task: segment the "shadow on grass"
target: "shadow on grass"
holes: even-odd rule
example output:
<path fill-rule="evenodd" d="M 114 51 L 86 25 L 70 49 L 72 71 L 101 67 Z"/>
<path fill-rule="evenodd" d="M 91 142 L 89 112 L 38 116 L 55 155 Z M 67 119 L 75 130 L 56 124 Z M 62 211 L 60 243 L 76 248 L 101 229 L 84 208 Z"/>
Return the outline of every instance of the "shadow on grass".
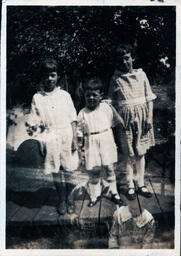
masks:
<path fill-rule="evenodd" d="M 58 198 L 56 190 L 51 188 L 41 188 L 33 192 L 25 191 L 19 191 L 7 190 L 6 195 L 6 197 L 7 201 L 11 201 L 20 206 L 23 206 L 29 208 L 39 208 L 44 205 L 51 206 L 56 206 L 57 202 L 58 202 Z M 67 186 L 67 193 L 69 194 L 74 187 L 73 185 L 68 183 Z"/>

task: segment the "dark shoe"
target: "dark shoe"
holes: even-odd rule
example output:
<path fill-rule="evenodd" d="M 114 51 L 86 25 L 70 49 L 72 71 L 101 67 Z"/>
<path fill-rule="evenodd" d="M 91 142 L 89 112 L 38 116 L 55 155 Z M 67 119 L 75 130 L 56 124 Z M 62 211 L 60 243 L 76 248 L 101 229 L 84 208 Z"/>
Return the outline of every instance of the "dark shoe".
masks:
<path fill-rule="evenodd" d="M 128 188 L 128 190 L 126 194 L 127 199 L 131 201 L 136 199 L 135 189 L 134 188 Z M 133 189 L 134 191 L 134 193 L 133 194 L 129 193 L 131 189 L 132 190 Z"/>
<path fill-rule="evenodd" d="M 119 196 L 118 194 L 112 194 L 111 201 L 115 203 L 115 204 L 120 206 L 124 203 L 123 202 Z"/>
<path fill-rule="evenodd" d="M 152 194 L 148 191 L 143 191 L 143 188 L 146 188 L 147 190 L 146 186 L 141 186 L 143 187 L 138 187 L 138 193 L 144 197 L 149 198 L 153 197 L 152 196 Z"/>
<path fill-rule="evenodd" d="M 96 200 L 90 200 L 88 204 L 88 207 L 92 207 L 95 206 L 100 199 L 100 197 L 97 197 Z"/>
<path fill-rule="evenodd" d="M 67 202 L 63 201 L 62 202 L 61 201 L 57 207 L 57 210 L 60 215 L 65 215 L 67 211 L 66 203 Z"/>

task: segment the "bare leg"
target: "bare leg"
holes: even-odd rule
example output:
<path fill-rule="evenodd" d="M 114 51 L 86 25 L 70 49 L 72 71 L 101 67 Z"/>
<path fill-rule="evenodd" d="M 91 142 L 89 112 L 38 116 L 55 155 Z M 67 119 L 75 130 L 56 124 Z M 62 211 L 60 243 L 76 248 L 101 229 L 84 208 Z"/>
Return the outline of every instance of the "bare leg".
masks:
<path fill-rule="evenodd" d="M 113 194 L 118 194 L 116 182 L 116 177 L 114 169 L 114 166 L 112 165 L 108 166 L 107 167 L 107 181 L 109 184 L 109 191 Z"/>
<path fill-rule="evenodd" d="M 94 201 L 99 197 L 101 196 L 101 183 L 100 178 L 95 179 L 93 180 L 94 179 L 89 180 L 88 185 L 88 192 L 91 200 Z"/>
<path fill-rule="evenodd" d="M 109 188 L 109 190 L 108 190 L 111 194 L 112 198 L 111 196 L 112 201 L 116 203 L 117 204 L 121 205 L 122 204 L 122 200 L 121 200 L 117 190 L 116 177 L 114 167 L 114 165 L 111 165 L 107 166 L 107 180 Z"/>
<path fill-rule="evenodd" d="M 144 186 L 144 180 L 145 164 L 145 158 L 146 157 L 142 156 L 138 158 L 137 157 L 136 163 L 137 179 L 138 187 L 140 187 Z"/>
<path fill-rule="evenodd" d="M 90 170 L 88 171 L 89 179 L 87 185 L 87 191 L 89 195 L 90 199 L 90 201 L 88 205 L 89 207 L 93 207 L 97 202 L 100 198 L 102 190 L 101 180 L 100 175 L 101 170 Z"/>
<path fill-rule="evenodd" d="M 137 179 L 138 188 L 138 192 L 143 196 L 147 198 L 150 198 L 152 195 L 144 185 L 144 180 L 145 164 L 145 156 L 140 156 L 142 157 L 137 158 L 136 163 Z"/>
<path fill-rule="evenodd" d="M 66 212 L 66 187 L 65 178 L 63 173 L 62 171 L 59 173 L 52 173 L 53 177 L 54 185 L 55 185 L 59 200 L 59 202 L 57 208 L 58 211 L 60 215 L 64 215 Z"/>
<path fill-rule="evenodd" d="M 133 163 L 132 165 L 131 161 L 127 160 L 126 165 L 126 177 L 128 184 L 128 188 L 134 188 L 133 177 Z"/>
<path fill-rule="evenodd" d="M 133 163 L 131 159 L 127 159 L 126 166 L 126 176 L 128 184 L 128 188 L 127 195 L 128 200 L 135 200 L 136 198 L 135 190 L 134 186 L 133 177 Z"/>

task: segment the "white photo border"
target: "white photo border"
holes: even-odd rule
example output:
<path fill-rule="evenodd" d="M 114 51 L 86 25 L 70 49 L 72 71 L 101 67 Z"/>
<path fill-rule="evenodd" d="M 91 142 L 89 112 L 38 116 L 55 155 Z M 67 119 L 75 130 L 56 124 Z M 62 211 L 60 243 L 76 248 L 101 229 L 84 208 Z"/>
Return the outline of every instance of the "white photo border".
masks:
<path fill-rule="evenodd" d="M 2 0 L 2 11 L 1 34 L 1 76 L 0 99 L 0 174 L 0 247 L 0 256 L 13 255 L 32 255 L 30 256 L 39 255 L 60 255 L 65 256 L 76 255 L 83 256 L 87 255 L 104 256 L 109 255 L 133 256 L 137 255 L 152 256 L 180 256 L 180 179 L 180 167 L 181 163 L 180 161 L 181 153 L 180 149 L 181 135 L 181 15 L 180 17 L 181 9 L 181 0 L 166 0 L 162 2 L 158 0 L 153 1 L 149 0 Z M 6 48 L 7 43 L 6 39 L 7 23 L 6 25 L 7 11 L 7 7 L 10 6 L 25 6 L 69 6 L 67 5 L 75 6 L 79 5 L 86 6 L 159 6 L 176 6 L 176 139 L 175 143 L 176 147 L 175 158 L 175 232 L 175 248 L 173 249 L 135 250 L 125 250 L 121 249 L 117 250 L 108 250 L 110 249 L 100 250 L 95 249 L 93 250 L 75 249 L 71 250 L 56 250 L 52 249 L 46 250 L 25 250 L 5 249 L 6 220 L 6 155 L 5 151 L 6 147 L 6 73 L 6 59 L 7 55 Z"/>

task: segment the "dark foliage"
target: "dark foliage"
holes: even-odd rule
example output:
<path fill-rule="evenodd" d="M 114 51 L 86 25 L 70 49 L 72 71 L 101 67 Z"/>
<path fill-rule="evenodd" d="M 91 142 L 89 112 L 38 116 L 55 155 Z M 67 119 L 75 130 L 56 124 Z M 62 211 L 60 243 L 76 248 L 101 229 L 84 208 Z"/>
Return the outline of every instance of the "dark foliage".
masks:
<path fill-rule="evenodd" d="M 144 68 L 152 82 L 166 82 L 174 80 L 175 58 L 175 8 L 166 6 L 148 7 L 139 7 L 105 6 L 101 7 L 85 6 L 63 6 L 59 7 L 37 6 L 8 6 L 7 19 L 7 58 L 8 86 L 7 90 L 8 96 L 8 107 L 20 103 L 30 103 L 32 96 L 37 90 L 36 86 L 41 78 L 38 72 L 39 63 L 42 58 L 49 57 L 54 57 L 60 63 L 60 73 L 64 81 L 64 85 L 74 97 L 75 90 L 81 81 L 88 75 L 99 75 L 105 84 L 105 92 L 108 86 L 110 77 L 114 69 L 114 50 L 118 43 L 123 42 L 128 42 L 137 48 L 136 55 L 135 66 Z M 164 65 L 159 59 L 167 57 Z"/>

